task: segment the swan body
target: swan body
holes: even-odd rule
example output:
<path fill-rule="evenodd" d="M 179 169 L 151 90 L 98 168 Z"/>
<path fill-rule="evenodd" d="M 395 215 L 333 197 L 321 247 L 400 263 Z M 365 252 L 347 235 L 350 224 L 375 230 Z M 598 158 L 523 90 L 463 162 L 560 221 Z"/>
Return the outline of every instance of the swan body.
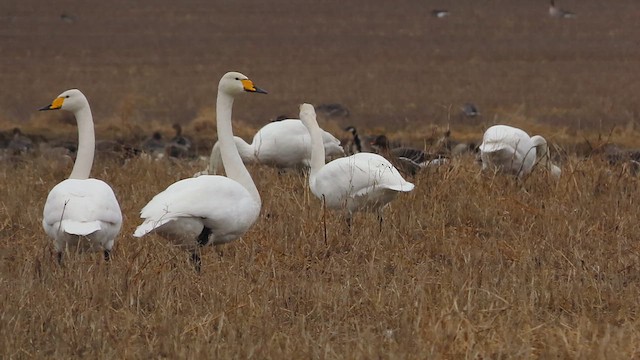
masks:
<path fill-rule="evenodd" d="M 217 118 L 217 128 L 220 144 L 220 151 L 227 177 L 221 176 L 207 175 L 181 180 L 171 185 L 152 199 L 141 211 L 143 222 L 134 232 L 134 236 L 141 237 L 151 232 L 155 232 L 177 245 L 192 251 L 192 259 L 199 270 L 200 259 L 196 249 L 207 244 L 220 244 L 232 241 L 243 235 L 256 221 L 260 213 L 261 199 L 253 181 L 243 162 L 233 139 L 231 120 L 232 106 L 235 97 L 244 92 L 267 93 L 255 86 L 245 75 L 235 72 L 229 72 L 222 77 L 219 83 L 216 108 Z"/>
<path fill-rule="evenodd" d="M 76 159 L 70 178 L 58 184 L 50 191 L 45 204 L 43 214 L 43 227 L 45 231 L 54 241 L 54 246 L 60 261 L 65 247 L 91 251 L 104 250 L 107 260 L 122 225 L 122 214 L 117 200 L 111 187 L 103 181 L 89 178 L 95 151 L 95 139 L 92 115 L 86 98 L 77 88 L 63 92 L 48 106 L 40 110 L 54 110 L 61 109 L 70 111 L 74 113 L 78 125 L 79 141 Z"/>
<path fill-rule="evenodd" d="M 479 148 L 483 166 L 483 169 L 494 168 L 500 171 L 516 175 L 519 177 L 527 176 L 532 170 L 538 158 L 551 172 L 554 177 L 558 178 L 561 173 L 560 168 L 550 162 L 547 142 L 543 137 L 538 135 L 531 137 L 524 131 L 518 128 L 504 125 L 495 125 L 486 130 L 483 137 L 483 141 Z"/>
<path fill-rule="evenodd" d="M 299 119 L 286 119 L 269 123 L 263 127 L 254 135 L 252 143 L 248 144 L 241 137 L 233 137 L 242 160 L 245 164 L 258 163 L 284 169 L 291 168 L 306 168 L 310 166 L 311 152 L 311 140 L 307 130 Z M 344 152 L 339 140 L 326 131 L 322 131 L 322 138 L 326 156 L 343 156 Z M 220 146 L 217 141 L 212 150 L 209 167 L 209 173 L 214 174 L 219 173 L 222 163 L 220 153 Z"/>
<path fill-rule="evenodd" d="M 312 193 L 320 199 L 324 199 L 326 206 L 331 209 L 342 209 L 346 211 L 347 219 L 351 218 L 353 213 L 360 211 L 380 211 L 401 192 L 408 192 L 414 189 L 414 185 L 404 180 L 396 168 L 382 156 L 371 153 L 359 153 L 346 157 L 337 159 L 325 164 L 319 126 L 317 125 L 316 116 L 313 106 L 309 104 L 303 104 L 300 108 L 300 118 L 311 134 L 312 148 L 311 170 L 309 180 L 309 185 Z"/>

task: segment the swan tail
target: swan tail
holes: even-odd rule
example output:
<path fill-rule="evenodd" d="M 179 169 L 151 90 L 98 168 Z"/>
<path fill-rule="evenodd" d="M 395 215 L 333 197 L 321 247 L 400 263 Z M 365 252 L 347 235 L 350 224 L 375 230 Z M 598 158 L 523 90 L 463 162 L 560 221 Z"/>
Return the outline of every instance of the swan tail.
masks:
<path fill-rule="evenodd" d="M 84 236 L 89 235 L 101 229 L 100 221 L 83 222 L 70 220 L 63 220 L 61 224 L 61 228 L 66 233 L 75 235 Z"/>
<path fill-rule="evenodd" d="M 136 229 L 133 235 L 135 237 L 141 237 L 151 232 L 157 228 L 173 220 L 173 218 L 169 218 L 163 219 L 158 220 L 152 219 L 147 219 L 140 225 Z"/>

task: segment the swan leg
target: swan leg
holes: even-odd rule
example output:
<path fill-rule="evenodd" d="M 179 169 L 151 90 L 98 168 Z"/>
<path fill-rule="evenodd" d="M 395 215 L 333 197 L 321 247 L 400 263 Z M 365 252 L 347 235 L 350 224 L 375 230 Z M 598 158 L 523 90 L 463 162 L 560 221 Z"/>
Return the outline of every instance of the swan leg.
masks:
<path fill-rule="evenodd" d="M 197 239 L 198 245 L 202 247 L 203 246 L 207 245 L 209 241 L 209 236 L 210 236 L 212 232 L 210 228 L 204 227 L 201 233 L 199 235 Z"/>
<path fill-rule="evenodd" d="M 63 254 L 62 251 L 60 251 L 56 253 L 56 255 L 57 261 L 59 265 L 62 265 Z"/>
<path fill-rule="evenodd" d="M 191 255 L 191 261 L 194 265 L 194 267 L 197 273 L 200 273 L 201 271 L 201 258 L 199 254 L 198 255 L 198 250 L 195 250 Z"/>
<path fill-rule="evenodd" d="M 111 260 L 111 251 L 106 249 L 104 251 L 104 260 L 108 262 Z"/>
<path fill-rule="evenodd" d="M 377 216 L 379 223 L 379 231 L 382 232 L 383 226 L 383 220 L 384 220 L 381 212 L 378 212 Z"/>

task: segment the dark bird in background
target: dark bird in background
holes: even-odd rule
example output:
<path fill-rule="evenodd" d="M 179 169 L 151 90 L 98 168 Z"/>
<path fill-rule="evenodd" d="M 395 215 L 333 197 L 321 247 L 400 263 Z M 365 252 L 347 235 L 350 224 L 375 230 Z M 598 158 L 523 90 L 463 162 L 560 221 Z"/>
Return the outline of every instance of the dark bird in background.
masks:
<path fill-rule="evenodd" d="M 557 18 L 575 18 L 576 14 L 572 12 L 559 8 L 555 6 L 555 2 L 554 0 L 550 0 L 549 12 L 549 16 Z"/>

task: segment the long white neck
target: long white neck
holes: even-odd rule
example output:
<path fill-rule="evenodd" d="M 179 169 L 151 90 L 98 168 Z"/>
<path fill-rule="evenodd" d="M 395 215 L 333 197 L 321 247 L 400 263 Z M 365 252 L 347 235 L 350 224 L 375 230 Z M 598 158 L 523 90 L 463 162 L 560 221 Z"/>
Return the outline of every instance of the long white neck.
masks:
<path fill-rule="evenodd" d="M 78 149 L 76 159 L 69 179 L 88 179 L 91 171 L 94 157 L 95 147 L 94 125 L 89 104 L 88 103 L 83 107 L 74 113 L 77 123 L 79 140 L 78 141 Z"/>
<path fill-rule="evenodd" d="M 311 144 L 311 151 L 310 174 L 310 181 L 313 181 L 315 179 L 315 175 L 320 171 L 325 164 L 325 150 L 322 137 L 322 131 L 314 118 L 313 120 L 305 123 L 310 134 Z"/>
<path fill-rule="evenodd" d="M 216 109 L 218 140 L 220 144 L 220 150 L 222 161 L 227 177 L 234 180 L 242 185 L 252 196 L 257 203 L 261 204 L 260 196 L 254 183 L 240 156 L 233 136 L 231 118 L 232 113 L 233 97 L 219 89 L 218 92 Z"/>
<path fill-rule="evenodd" d="M 561 169 L 551 162 L 548 145 L 546 141 L 542 136 L 537 135 L 531 138 L 536 149 L 536 156 L 541 164 L 548 169 L 555 178 L 559 178 L 561 175 Z"/>

